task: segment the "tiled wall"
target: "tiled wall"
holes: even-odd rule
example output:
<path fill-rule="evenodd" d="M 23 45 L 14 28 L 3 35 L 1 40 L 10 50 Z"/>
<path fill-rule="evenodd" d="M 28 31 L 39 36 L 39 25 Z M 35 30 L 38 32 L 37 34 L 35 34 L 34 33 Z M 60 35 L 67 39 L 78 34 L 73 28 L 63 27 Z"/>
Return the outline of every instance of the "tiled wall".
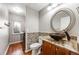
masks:
<path fill-rule="evenodd" d="M 27 42 L 28 40 L 27 45 L 27 49 L 30 49 L 30 45 L 33 43 L 34 43 L 38 42 L 39 32 L 35 32 L 31 33 L 27 33 Z"/>
<path fill-rule="evenodd" d="M 39 32 L 39 35 L 42 36 L 46 36 L 51 34 L 53 33 L 49 33 Z"/>

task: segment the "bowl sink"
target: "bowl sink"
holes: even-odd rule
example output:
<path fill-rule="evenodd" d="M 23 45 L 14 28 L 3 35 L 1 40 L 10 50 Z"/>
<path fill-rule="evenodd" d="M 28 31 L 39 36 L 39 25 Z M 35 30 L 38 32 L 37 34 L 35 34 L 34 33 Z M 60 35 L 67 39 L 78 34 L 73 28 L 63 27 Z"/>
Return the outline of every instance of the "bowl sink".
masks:
<path fill-rule="evenodd" d="M 49 35 L 50 37 L 57 41 L 58 41 L 65 37 L 65 35 L 63 34 L 56 33 Z"/>

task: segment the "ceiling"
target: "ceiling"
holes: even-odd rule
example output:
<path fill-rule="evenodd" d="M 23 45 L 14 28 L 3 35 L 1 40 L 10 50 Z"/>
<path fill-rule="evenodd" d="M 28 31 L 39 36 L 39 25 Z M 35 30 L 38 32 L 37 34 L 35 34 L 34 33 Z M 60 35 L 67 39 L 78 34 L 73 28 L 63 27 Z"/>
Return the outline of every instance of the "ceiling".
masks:
<path fill-rule="evenodd" d="M 3 4 L 11 6 L 14 5 L 18 5 L 22 6 L 20 5 L 25 6 L 31 8 L 37 11 L 39 11 L 43 8 L 49 4 L 50 3 L 3 3 Z"/>
<path fill-rule="evenodd" d="M 1 5 L 0 3 L 0 7 L 2 7 L 3 9 L 4 6 L 7 7 L 10 12 L 20 14 L 24 15 L 25 13 L 25 7 L 28 7 L 37 11 L 39 11 L 48 5 L 50 3 L 2 3 Z"/>
<path fill-rule="evenodd" d="M 24 4 L 28 7 L 29 7 L 37 11 L 39 11 L 43 8 L 49 4 L 50 3 L 28 3 Z"/>

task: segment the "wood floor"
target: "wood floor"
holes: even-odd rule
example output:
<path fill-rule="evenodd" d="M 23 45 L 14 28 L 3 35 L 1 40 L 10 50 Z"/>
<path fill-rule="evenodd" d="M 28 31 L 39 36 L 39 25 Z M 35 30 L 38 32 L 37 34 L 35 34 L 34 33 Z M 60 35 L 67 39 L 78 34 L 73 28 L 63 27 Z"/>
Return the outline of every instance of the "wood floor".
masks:
<path fill-rule="evenodd" d="M 11 44 L 8 49 L 7 54 L 8 55 L 31 55 L 31 51 L 30 51 L 27 53 L 24 52 L 25 48 L 23 42 L 18 43 L 12 44 Z"/>

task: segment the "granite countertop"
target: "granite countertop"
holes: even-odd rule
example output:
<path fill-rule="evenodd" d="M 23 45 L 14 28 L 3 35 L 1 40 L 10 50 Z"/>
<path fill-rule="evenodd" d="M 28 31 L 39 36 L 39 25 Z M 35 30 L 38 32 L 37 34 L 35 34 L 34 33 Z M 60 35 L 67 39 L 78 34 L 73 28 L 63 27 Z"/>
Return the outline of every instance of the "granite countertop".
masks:
<path fill-rule="evenodd" d="M 45 41 L 52 43 L 50 44 L 55 44 L 55 45 L 65 48 L 78 54 L 79 54 L 77 43 L 77 39 L 71 38 L 69 42 L 66 37 L 64 38 L 62 39 L 64 40 L 57 41 L 52 38 L 49 36 L 40 36 L 40 40 L 41 39 Z"/>

